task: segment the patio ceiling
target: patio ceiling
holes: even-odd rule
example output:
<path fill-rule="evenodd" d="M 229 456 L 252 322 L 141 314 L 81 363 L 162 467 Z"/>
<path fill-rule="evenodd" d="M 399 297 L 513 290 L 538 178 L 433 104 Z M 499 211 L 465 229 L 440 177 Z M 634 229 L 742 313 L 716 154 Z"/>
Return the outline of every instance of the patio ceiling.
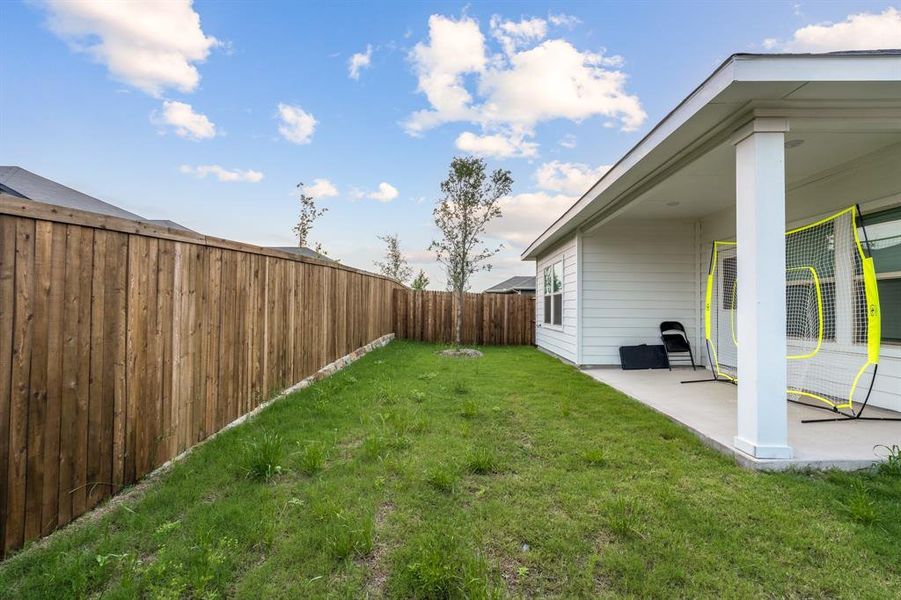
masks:
<path fill-rule="evenodd" d="M 792 126 L 788 139 L 799 135 L 805 144 L 793 149 L 788 158 L 787 185 L 817 173 L 901 141 L 901 50 L 813 55 L 733 55 L 653 129 L 522 253 L 523 260 L 533 259 L 578 229 L 585 230 L 622 213 L 632 203 L 656 197 L 664 203 L 672 200 L 671 194 L 696 198 L 672 216 L 692 217 L 690 205 L 703 215 L 734 202 L 734 156 L 730 140 L 733 133 L 757 117 L 773 116 L 787 118 Z M 646 209 L 654 213 L 653 202 Z"/>
<path fill-rule="evenodd" d="M 725 142 L 669 177 L 630 203 L 617 218 L 624 219 L 697 219 L 735 206 L 735 164 L 734 149 L 731 143 Z M 792 201 L 790 191 L 794 187 L 828 173 L 839 167 L 895 146 L 901 151 L 901 132 L 848 131 L 844 132 L 796 131 L 786 135 L 786 186 L 789 191 L 788 203 Z"/>

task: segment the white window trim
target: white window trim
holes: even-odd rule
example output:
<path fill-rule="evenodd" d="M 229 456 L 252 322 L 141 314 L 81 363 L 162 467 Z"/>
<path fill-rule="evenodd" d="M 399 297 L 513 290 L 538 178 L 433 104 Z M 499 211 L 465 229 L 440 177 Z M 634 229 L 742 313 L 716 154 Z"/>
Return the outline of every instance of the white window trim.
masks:
<path fill-rule="evenodd" d="M 867 216 L 882 212 L 901 208 L 901 203 L 898 202 L 900 196 L 893 196 L 883 202 L 865 203 L 861 209 L 861 224 L 866 227 L 866 220 Z M 895 357 L 893 355 L 898 352 L 901 357 L 901 340 L 893 339 L 881 339 L 881 349 L 888 352 L 887 356 Z M 901 279 L 901 272 L 895 271 L 891 272 L 876 273 L 876 280 L 892 280 Z"/>
<path fill-rule="evenodd" d="M 552 260 L 546 263 L 541 272 L 542 282 L 541 290 L 542 292 L 542 318 L 541 327 L 554 331 L 565 332 L 564 300 L 565 286 L 565 255 L 559 255 Z M 560 266 L 560 288 L 559 292 L 549 294 L 546 292 L 545 283 L 546 278 L 545 273 L 549 268 L 553 274 L 554 267 L 559 264 Z M 553 296 L 559 296 L 560 310 L 560 324 L 553 323 Z M 545 321 L 547 314 L 544 309 L 544 298 L 551 295 L 551 304 L 550 321 Z"/>

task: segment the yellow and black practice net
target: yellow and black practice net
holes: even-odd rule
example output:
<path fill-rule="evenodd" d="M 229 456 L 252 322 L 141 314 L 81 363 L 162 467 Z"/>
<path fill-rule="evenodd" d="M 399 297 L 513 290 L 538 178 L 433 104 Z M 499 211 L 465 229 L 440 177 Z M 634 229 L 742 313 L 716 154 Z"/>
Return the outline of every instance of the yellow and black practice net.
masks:
<path fill-rule="evenodd" d="M 785 236 L 786 250 L 786 323 L 787 399 L 833 409 L 853 409 L 854 402 L 865 402 L 878 364 L 880 345 L 880 308 L 872 258 L 865 255 L 856 209 L 852 207 L 816 223 L 788 231 Z M 705 308 L 705 332 L 715 376 L 735 382 L 740 376 L 738 361 L 738 292 L 737 255 L 735 242 L 716 241 L 713 245 L 707 284 Z"/>

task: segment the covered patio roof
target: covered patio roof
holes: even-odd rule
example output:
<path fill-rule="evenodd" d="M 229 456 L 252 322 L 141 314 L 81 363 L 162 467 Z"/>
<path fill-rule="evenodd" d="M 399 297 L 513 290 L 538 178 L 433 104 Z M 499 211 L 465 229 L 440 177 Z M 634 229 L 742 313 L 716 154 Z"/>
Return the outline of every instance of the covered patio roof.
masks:
<path fill-rule="evenodd" d="M 824 171 L 896 145 L 901 149 L 901 50 L 888 50 L 810 55 L 734 54 L 671 112 L 521 254 L 524 260 L 534 259 L 576 230 L 589 230 L 629 209 L 629 216 L 642 216 L 637 204 L 645 214 L 679 218 L 695 218 L 735 205 L 734 150 L 729 142 L 734 133 L 757 118 L 776 117 L 788 119 L 791 129 L 785 138 L 792 153 L 787 156 L 786 185 L 790 187 Z M 691 190 L 692 201 L 671 207 L 662 215 L 659 211 L 666 200 L 681 190 Z"/>

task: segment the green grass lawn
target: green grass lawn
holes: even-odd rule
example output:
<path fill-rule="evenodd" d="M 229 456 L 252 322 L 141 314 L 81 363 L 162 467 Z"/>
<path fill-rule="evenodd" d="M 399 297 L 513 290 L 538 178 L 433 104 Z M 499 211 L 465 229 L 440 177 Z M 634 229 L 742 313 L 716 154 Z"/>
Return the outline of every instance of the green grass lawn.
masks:
<path fill-rule="evenodd" d="M 140 497 L 120 505 L 95 522 L 60 532 L 48 543 L 32 546 L 0 565 L 0 596 L 5 598 L 122 597 L 408 597 L 421 598 L 653 596 L 796 597 L 896 597 L 901 589 L 901 475 L 887 473 L 764 474 L 743 470 L 672 422 L 566 365 L 531 348 L 486 348 L 483 359 L 448 359 L 436 355 L 437 346 L 395 341 L 328 379 L 271 406 L 257 418 L 214 439 L 181 462 Z"/>

